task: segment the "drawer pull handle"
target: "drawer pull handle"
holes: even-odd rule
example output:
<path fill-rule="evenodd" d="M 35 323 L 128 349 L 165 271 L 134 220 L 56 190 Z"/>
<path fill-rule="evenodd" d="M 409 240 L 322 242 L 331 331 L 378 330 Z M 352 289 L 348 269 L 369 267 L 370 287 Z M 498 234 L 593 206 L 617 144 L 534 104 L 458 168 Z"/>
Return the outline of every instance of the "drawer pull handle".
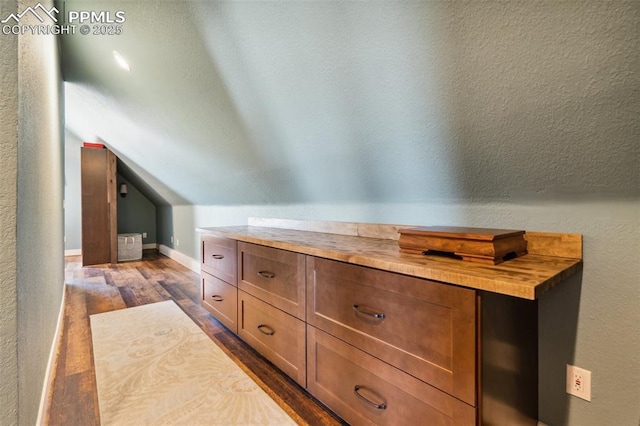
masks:
<path fill-rule="evenodd" d="M 211 256 L 215 259 L 220 260 L 224 258 L 224 255 L 218 254 L 214 254 Z"/>
<path fill-rule="evenodd" d="M 383 313 L 377 313 L 359 306 L 361 305 L 354 304 L 353 307 L 354 311 L 361 314 L 369 316 L 373 318 L 381 320 L 385 319 L 385 314 Z"/>
<path fill-rule="evenodd" d="M 218 302 L 222 302 L 224 300 L 222 296 L 218 295 L 212 295 L 211 297 L 214 301 Z"/>
<path fill-rule="evenodd" d="M 385 410 L 387 407 L 386 401 L 380 404 L 374 402 L 363 396 L 359 391 L 365 387 L 359 385 L 355 385 L 354 388 L 354 393 L 357 397 L 371 406 L 377 409 L 381 410 Z"/>
<path fill-rule="evenodd" d="M 259 331 L 266 335 L 271 336 L 275 334 L 275 331 L 270 327 L 264 324 L 261 324 L 257 326 L 257 327 Z"/>
<path fill-rule="evenodd" d="M 258 275 L 264 278 L 271 279 L 275 277 L 275 274 L 271 272 L 267 271 L 260 271 L 259 270 Z"/>

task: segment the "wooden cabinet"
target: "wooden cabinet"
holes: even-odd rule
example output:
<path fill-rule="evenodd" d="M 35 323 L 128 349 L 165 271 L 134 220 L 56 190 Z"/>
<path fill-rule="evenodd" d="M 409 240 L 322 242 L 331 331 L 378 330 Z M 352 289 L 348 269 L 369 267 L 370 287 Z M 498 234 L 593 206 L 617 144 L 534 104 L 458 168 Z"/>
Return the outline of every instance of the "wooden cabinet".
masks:
<path fill-rule="evenodd" d="M 392 236 L 398 232 L 398 225 L 320 223 L 262 219 L 259 226 L 205 229 L 203 237 L 203 305 L 244 340 L 348 422 L 354 424 L 503 425 L 537 425 L 538 402 L 538 297 L 581 269 L 581 236 L 569 234 L 527 233 L 528 254 L 495 266 L 463 262 L 448 258 L 402 254 Z M 218 296 L 230 301 L 237 294 L 237 328 L 233 328 L 233 309 L 213 303 Z M 283 224 L 294 228 L 278 228 Z"/>
<path fill-rule="evenodd" d="M 314 257 L 307 257 L 307 322 L 312 325 L 450 394 L 471 405 L 476 404 L 476 291 L 430 281 Z"/>
<path fill-rule="evenodd" d="M 116 182 L 116 156 L 108 149 L 89 148 L 81 147 L 81 156 L 82 236 L 82 266 L 117 262 L 117 205 Z"/>
<path fill-rule="evenodd" d="M 237 259 L 236 248 L 238 243 L 234 240 L 203 235 L 201 243 L 201 305 L 211 313 L 221 322 L 234 332 L 238 333 L 238 300 L 236 280 Z"/>

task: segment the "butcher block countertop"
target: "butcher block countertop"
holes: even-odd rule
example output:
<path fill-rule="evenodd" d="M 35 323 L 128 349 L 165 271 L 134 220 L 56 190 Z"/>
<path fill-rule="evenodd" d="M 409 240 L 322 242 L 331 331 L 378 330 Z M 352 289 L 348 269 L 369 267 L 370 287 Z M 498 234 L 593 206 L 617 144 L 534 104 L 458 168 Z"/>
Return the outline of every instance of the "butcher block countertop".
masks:
<path fill-rule="evenodd" d="M 528 245 L 528 254 L 494 265 L 479 264 L 442 256 L 400 253 L 398 242 L 398 229 L 414 227 L 409 225 L 397 225 L 337 222 L 304 221 L 284 219 L 260 218 L 250 218 L 248 226 L 197 228 L 198 232 L 334 260 L 383 270 L 531 300 L 535 300 L 550 289 L 578 272 L 582 266 L 582 236 L 578 234 L 563 234 L 526 231 L 525 235 Z"/>

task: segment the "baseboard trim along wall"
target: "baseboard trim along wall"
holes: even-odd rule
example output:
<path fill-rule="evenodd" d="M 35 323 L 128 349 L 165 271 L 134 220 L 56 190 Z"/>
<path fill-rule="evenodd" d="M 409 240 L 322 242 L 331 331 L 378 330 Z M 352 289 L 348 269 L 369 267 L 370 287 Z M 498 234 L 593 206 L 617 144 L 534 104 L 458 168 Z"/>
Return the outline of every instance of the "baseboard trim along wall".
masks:
<path fill-rule="evenodd" d="M 64 255 L 67 256 L 75 256 L 82 255 L 82 250 L 80 249 L 68 249 L 70 250 L 65 250 Z M 142 249 L 144 250 L 149 249 L 158 249 L 158 244 L 156 243 L 148 243 L 142 245 Z"/>
<path fill-rule="evenodd" d="M 57 362 L 58 349 L 62 335 L 63 329 L 66 294 L 66 285 L 63 281 L 63 289 L 59 313 L 53 341 L 51 347 L 43 384 L 40 403 L 36 425 L 42 425 L 44 420 L 48 418 L 48 412 L 52 390 L 54 372 Z"/>
<path fill-rule="evenodd" d="M 160 253 L 174 260 L 193 271 L 199 274 L 200 272 L 200 263 L 198 260 L 194 259 L 167 246 L 160 244 L 159 249 Z"/>

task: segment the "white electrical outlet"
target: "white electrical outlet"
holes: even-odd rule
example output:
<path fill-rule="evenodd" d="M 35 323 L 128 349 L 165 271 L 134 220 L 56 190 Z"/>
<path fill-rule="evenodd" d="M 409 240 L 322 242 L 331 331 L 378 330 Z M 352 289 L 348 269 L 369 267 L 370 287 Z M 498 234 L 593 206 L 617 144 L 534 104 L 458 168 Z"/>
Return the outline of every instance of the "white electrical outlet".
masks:
<path fill-rule="evenodd" d="M 145 232 L 142 233 L 142 238 L 147 238 L 147 233 Z"/>
<path fill-rule="evenodd" d="M 172 235 L 170 238 L 171 243 L 173 244 L 174 242 L 174 238 Z"/>
<path fill-rule="evenodd" d="M 567 364 L 566 375 L 566 391 L 567 393 L 583 399 L 587 401 L 591 401 L 591 371 Z"/>
<path fill-rule="evenodd" d="M 179 239 L 176 238 L 176 246 L 179 246 L 180 244 Z"/>

